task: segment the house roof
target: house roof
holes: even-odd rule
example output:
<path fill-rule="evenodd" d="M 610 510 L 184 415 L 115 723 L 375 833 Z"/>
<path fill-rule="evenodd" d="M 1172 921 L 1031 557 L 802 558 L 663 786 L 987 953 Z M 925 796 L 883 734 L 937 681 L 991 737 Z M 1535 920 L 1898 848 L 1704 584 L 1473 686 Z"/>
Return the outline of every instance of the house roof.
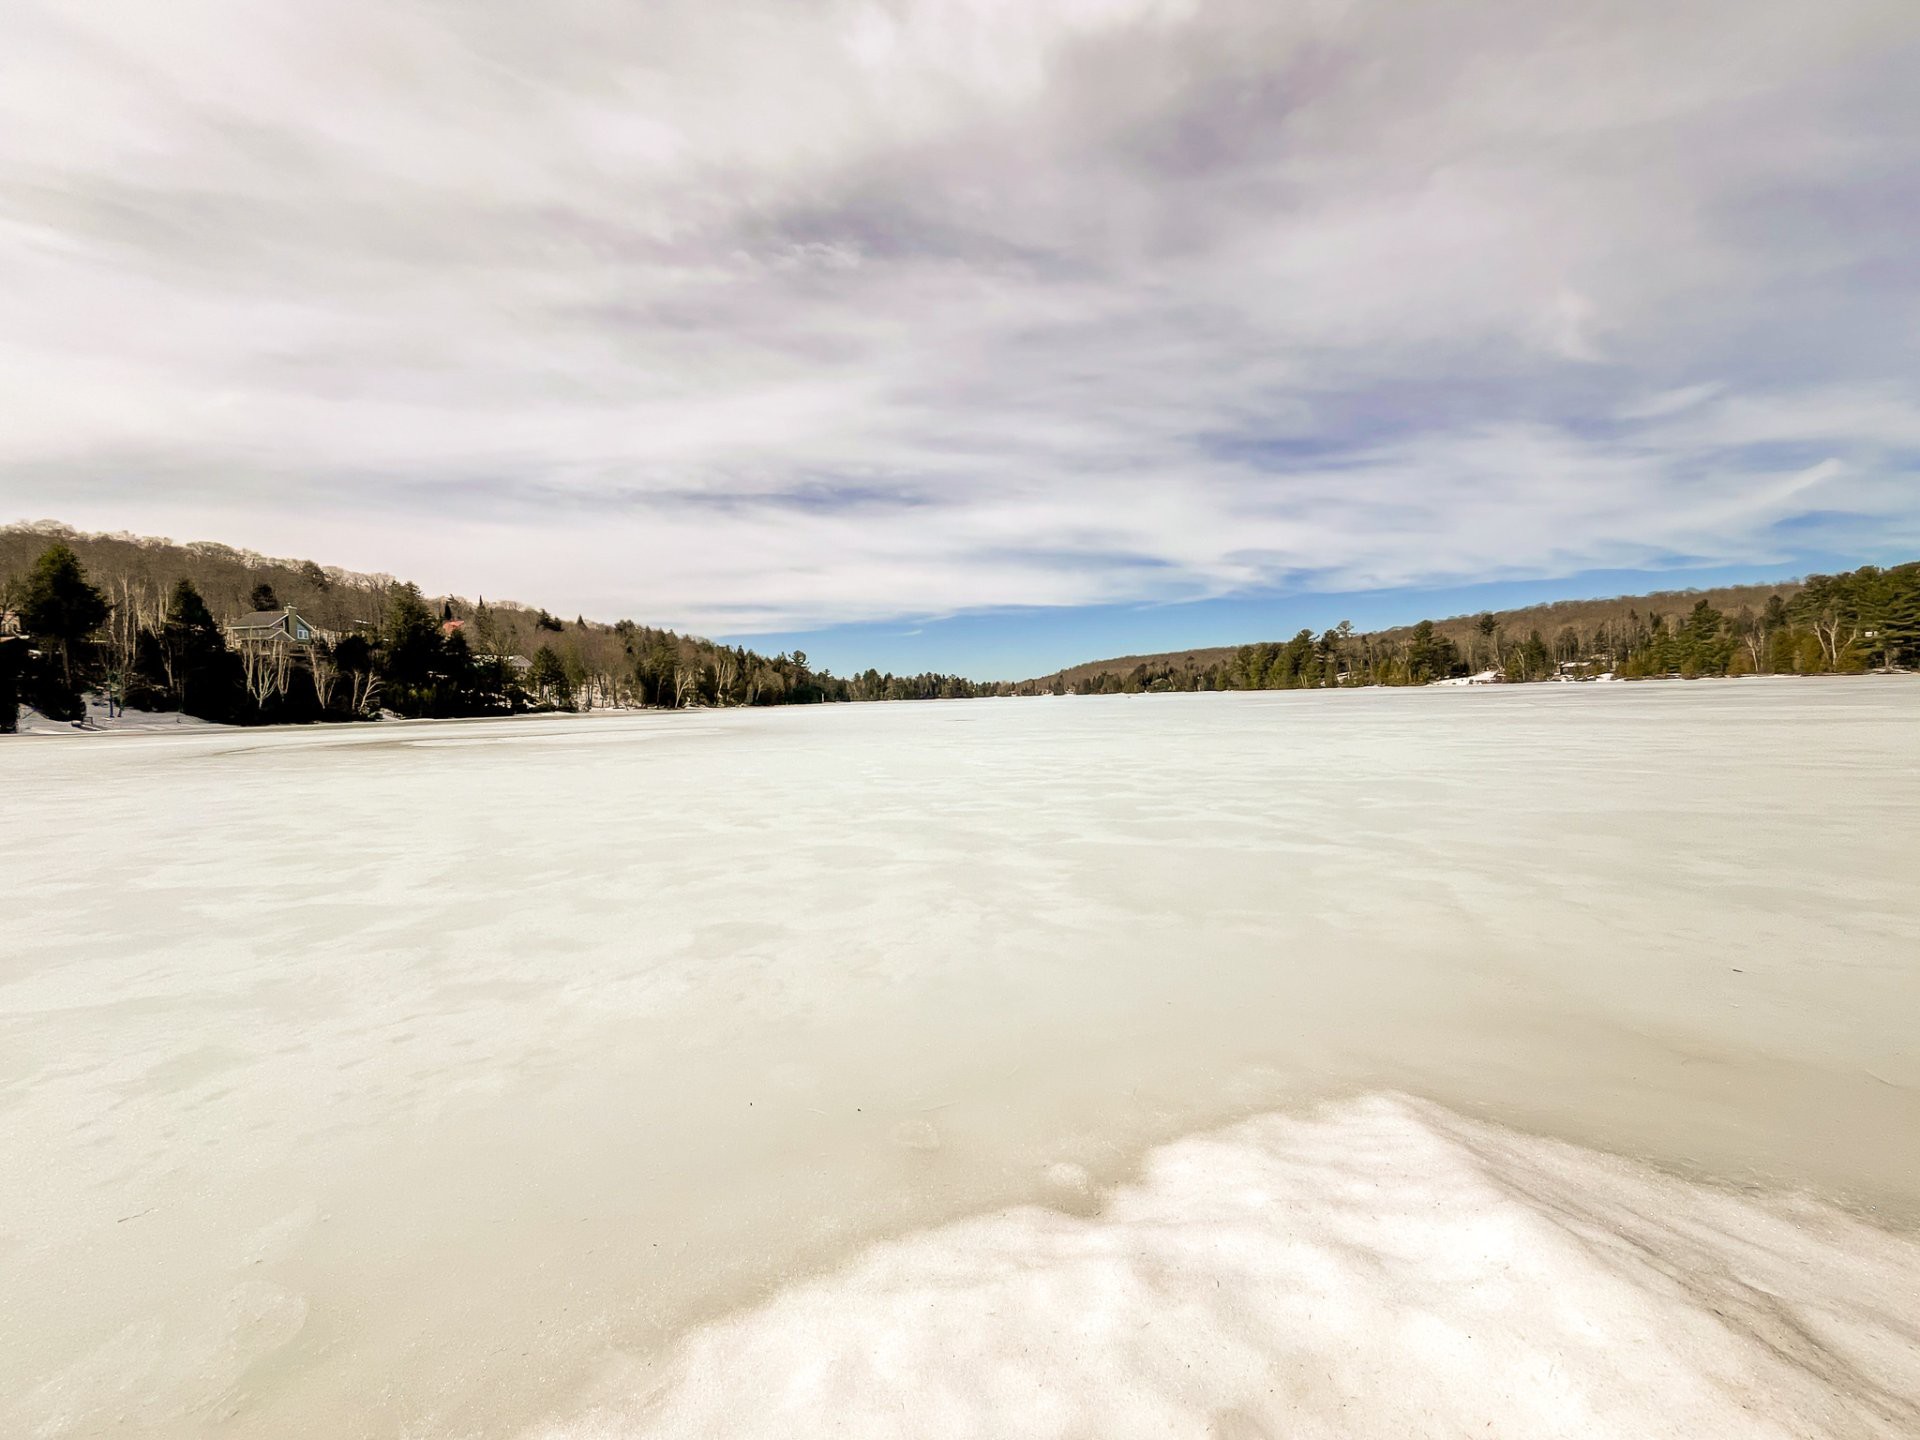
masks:
<path fill-rule="evenodd" d="M 228 631 L 266 633 L 285 628 L 291 635 L 294 626 L 298 626 L 318 634 L 328 634 L 301 615 L 292 606 L 279 610 L 257 611 L 226 622 Z"/>

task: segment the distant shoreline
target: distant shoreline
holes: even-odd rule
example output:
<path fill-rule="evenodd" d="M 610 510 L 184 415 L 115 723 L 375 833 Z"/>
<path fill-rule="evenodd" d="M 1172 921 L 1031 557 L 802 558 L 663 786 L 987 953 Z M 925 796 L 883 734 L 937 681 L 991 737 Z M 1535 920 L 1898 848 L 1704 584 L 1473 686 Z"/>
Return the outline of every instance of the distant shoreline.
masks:
<path fill-rule="evenodd" d="M 374 729 L 425 725 L 578 720 L 596 717 L 691 714 L 730 714 L 758 710 L 805 708 L 837 710 L 843 706 L 824 702 L 816 707 L 692 706 L 596 706 L 575 710 L 522 711 L 510 714 L 431 717 L 383 716 L 377 719 L 286 722 L 246 725 L 209 721 L 171 711 L 126 710 L 106 723 L 92 722 L 93 711 L 106 709 L 89 696 L 89 723 L 57 721 L 23 705 L 17 735 L 3 738 L 104 737 L 150 737 L 215 732 L 238 735 L 277 732 L 363 732 Z M 1366 684 L 1291 691 L 1225 690 L 1111 692 L 1104 694 L 1015 694 L 870 702 L 889 705 L 962 704 L 975 700 L 1021 700 L 1142 698 L 1170 695 L 1269 695 L 1281 693 L 1325 693 L 1410 692 L 1436 690 L 1559 690 L 1597 686 L 1727 684 L 1773 681 L 1784 682 L 1852 681 L 1920 678 L 1920 671 L 1897 669 L 1811 675 L 1767 674 L 1582 678 L 1571 680 L 1465 682 L 1462 678 L 1419 685 Z"/>

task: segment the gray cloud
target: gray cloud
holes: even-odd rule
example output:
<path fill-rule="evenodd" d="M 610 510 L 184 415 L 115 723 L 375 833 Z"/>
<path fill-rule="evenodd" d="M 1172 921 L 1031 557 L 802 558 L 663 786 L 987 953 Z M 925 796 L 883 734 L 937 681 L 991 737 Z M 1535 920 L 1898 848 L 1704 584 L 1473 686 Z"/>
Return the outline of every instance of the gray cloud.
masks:
<path fill-rule="evenodd" d="M 223 539 L 581 608 L 725 628 L 1225 593 L 1284 581 L 1350 587 L 1689 561 L 1787 561 L 1803 545 L 1920 546 L 1916 221 L 1920 219 L 1920 14 L 1905 0 L 1398 6 L 1186 0 L 736 0 L 736 4 L 362 0 L 264 7 L 235 0 L 16 0 L 0 18 L 0 512 Z"/>

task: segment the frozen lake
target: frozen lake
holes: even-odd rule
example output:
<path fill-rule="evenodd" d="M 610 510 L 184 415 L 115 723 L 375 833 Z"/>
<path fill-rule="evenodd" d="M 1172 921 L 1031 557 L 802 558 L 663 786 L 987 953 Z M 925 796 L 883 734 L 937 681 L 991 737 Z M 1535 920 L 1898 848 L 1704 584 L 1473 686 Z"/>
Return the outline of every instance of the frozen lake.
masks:
<path fill-rule="evenodd" d="M 0 741 L 0 1275 L 0 1434 L 30 1436 L 1218 1435 L 1913 1435 L 1920 1412 L 1920 681 L 1867 680 L 1028 700 Z"/>

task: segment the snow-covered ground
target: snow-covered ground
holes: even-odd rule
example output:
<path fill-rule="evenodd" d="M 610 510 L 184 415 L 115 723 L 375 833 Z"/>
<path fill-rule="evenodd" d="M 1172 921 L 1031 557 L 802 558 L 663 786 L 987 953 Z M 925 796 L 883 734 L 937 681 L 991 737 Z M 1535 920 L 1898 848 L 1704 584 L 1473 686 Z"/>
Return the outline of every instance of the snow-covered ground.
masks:
<path fill-rule="evenodd" d="M 1900 677 L 1758 686 L 1580 686 L 1087 699 L 130 735 L 110 746 L 0 742 L 6 910 L 0 944 L 0 1434 L 204 1436 L 1025 1435 L 1906 1435 L 1920 1429 L 1920 1180 L 1916 853 L 1920 853 L 1920 682 Z"/>
<path fill-rule="evenodd" d="M 174 733 L 184 730 L 219 728 L 204 720 L 174 712 L 152 712 L 109 706 L 100 696 L 87 697 L 85 718 L 79 721 L 52 720 L 30 706 L 23 706 L 19 713 L 17 733 L 21 735 L 51 735 L 68 736 L 108 733 Z"/>

